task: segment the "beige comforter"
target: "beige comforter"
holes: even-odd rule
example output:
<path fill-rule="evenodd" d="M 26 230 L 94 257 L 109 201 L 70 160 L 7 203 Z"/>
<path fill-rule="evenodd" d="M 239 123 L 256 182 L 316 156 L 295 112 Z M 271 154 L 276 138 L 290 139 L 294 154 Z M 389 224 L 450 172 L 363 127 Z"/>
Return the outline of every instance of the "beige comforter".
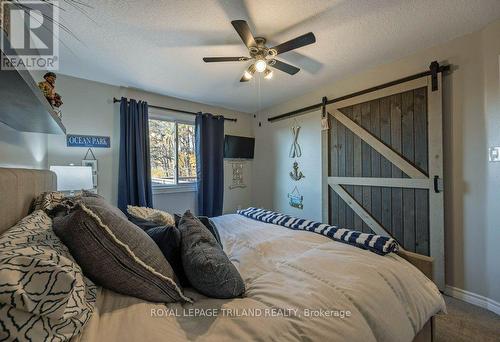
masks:
<path fill-rule="evenodd" d="M 380 256 L 368 251 L 333 241 L 328 238 L 311 232 L 295 231 L 285 228 L 252 220 L 239 215 L 226 215 L 214 219 L 224 244 L 225 251 L 241 273 L 247 288 L 245 298 L 222 300 L 207 298 L 186 288 L 186 294 L 195 299 L 195 304 L 153 304 L 102 289 L 98 298 L 96 312 L 77 340 L 84 341 L 251 341 L 411 341 L 416 334 L 430 317 L 445 309 L 445 304 L 435 285 L 409 263 L 396 255 Z"/>

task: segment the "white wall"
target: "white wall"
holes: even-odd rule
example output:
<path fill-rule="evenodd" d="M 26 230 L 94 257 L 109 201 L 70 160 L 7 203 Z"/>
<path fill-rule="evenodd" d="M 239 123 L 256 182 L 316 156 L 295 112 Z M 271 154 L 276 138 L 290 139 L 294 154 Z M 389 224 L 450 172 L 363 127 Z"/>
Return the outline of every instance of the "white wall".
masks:
<path fill-rule="evenodd" d="M 229 110 L 146 92 L 140 90 L 119 87 L 58 74 L 56 88 L 63 100 L 63 122 L 67 129 L 67 134 L 102 135 L 111 137 L 111 149 L 92 148 L 98 160 L 98 192 L 113 203 L 117 201 L 117 188 L 119 153 L 119 104 L 112 104 L 113 97 L 124 97 L 148 101 L 150 104 L 193 111 L 202 111 L 239 119 L 236 123 L 225 121 L 225 133 L 234 135 L 253 136 L 253 117 L 249 114 L 236 112 Z M 64 135 L 49 135 L 48 140 L 48 165 L 66 165 L 70 163 L 80 164 L 88 148 L 67 148 Z M 165 193 L 155 194 L 153 198 L 155 207 L 169 211 L 182 212 L 188 209 L 196 211 L 196 192 L 186 192 L 182 193 Z M 251 188 L 228 190 L 229 184 L 225 184 L 225 191 L 224 212 L 231 212 L 240 206 L 244 207 L 250 205 L 251 197 Z M 246 164 L 247 181 L 251 184 L 251 161 Z M 225 161 L 225 180 L 232 171 L 229 163 Z"/>
<path fill-rule="evenodd" d="M 113 96 L 119 96 L 120 88 L 109 85 L 58 75 L 56 89 L 61 96 L 64 103 L 62 107 L 63 117 L 62 121 L 66 128 L 68 134 L 98 135 L 111 137 L 111 148 L 92 148 L 98 162 L 98 193 L 113 203 L 117 202 L 118 153 L 119 149 L 119 106 L 112 104 Z M 81 147 L 66 147 L 66 135 L 50 135 L 48 140 L 49 160 L 49 165 L 67 165 L 71 163 L 79 166 L 88 149 Z"/>
<path fill-rule="evenodd" d="M 486 131 L 485 138 L 485 146 L 500 146 L 500 34 L 500 20 L 494 24 L 489 26 L 482 32 L 481 37 L 482 59 L 483 57 L 484 111 L 485 117 L 483 129 Z M 485 247 L 485 266 L 487 281 L 487 296 L 500 303 L 500 251 L 499 247 L 500 239 L 500 221 L 498 216 L 500 199 L 500 163 L 488 163 L 486 166 L 486 176 L 484 180 L 486 191 L 486 204 L 485 208 L 486 214 Z M 468 236 L 473 239 L 474 232 Z M 472 254 L 475 251 L 467 251 Z"/>
<path fill-rule="evenodd" d="M 487 151 L 489 146 L 500 146 L 500 91 L 499 87 L 500 19 L 480 31 L 465 36 L 394 62 L 371 69 L 344 80 L 339 80 L 283 104 L 263 110 L 257 121 L 262 122 L 262 127 L 254 126 L 257 145 L 254 163 L 254 180 L 254 201 L 257 205 L 289 212 L 294 211 L 286 206 L 286 195 L 290 186 L 287 174 L 291 167 L 290 160 L 286 157 L 290 139 L 284 144 L 283 134 L 291 124 L 291 120 L 269 123 L 268 117 L 320 102 L 323 96 L 333 98 L 390 81 L 425 70 L 433 60 L 453 65 L 453 72 L 444 78 L 444 133 L 445 195 L 446 281 L 449 285 L 475 293 L 500 302 L 500 268 L 498 264 L 500 257 L 500 221 L 497 216 L 500 200 L 500 163 L 487 163 Z M 314 113 L 297 118 L 305 131 L 300 140 L 303 148 L 313 152 L 311 165 L 304 164 L 306 177 L 319 175 L 321 165 L 318 154 L 321 147 L 319 137 L 319 116 Z M 320 219 L 321 197 L 320 181 L 313 181 L 311 185 L 316 196 L 306 196 L 304 215 Z M 317 135 L 314 139 L 307 138 L 308 134 Z"/>
<path fill-rule="evenodd" d="M 46 169 L 48 165 L 48 134 L 21 132 L 16 130 L 0 122 L 0 167 L 38 169 Z M 31 73 L 36 82 L 40 77 L 40 72 Z"/>
<path fill-rule="evenodd" d="M 0 123 L 0 167 L 38 169 L 47 169 L 47 135 L 38 133 L 26 133 L 17 131 L 2 123 Z"/>
<path fill-rule="evenodd" d="M 320 111 L 296 117 L 296 123 L 301 127 L 298 141 L 302 150 L 302 157 L 295 159 L 290 158 L 289 153 L 292 141 L 291 127 L 295 120 L 284 120 L 271 124 L 267 123 L 267 118 L 262 118 L 262 127 L 256 127 L 256 158 L 254 164 L 254 205 L 258 207 L 271 208 L 279 212 L 300 217 L 321 221 L 322 217 L 321 194 L 321 138 Z M 304 198 L 302 210 L 290 206 L 287 194 L 293 192 L 295 185 Z M 299 169 L 306 177 L 297 182 L 293 181 L 289 175 L 295 160 L 299 163 Z"/>

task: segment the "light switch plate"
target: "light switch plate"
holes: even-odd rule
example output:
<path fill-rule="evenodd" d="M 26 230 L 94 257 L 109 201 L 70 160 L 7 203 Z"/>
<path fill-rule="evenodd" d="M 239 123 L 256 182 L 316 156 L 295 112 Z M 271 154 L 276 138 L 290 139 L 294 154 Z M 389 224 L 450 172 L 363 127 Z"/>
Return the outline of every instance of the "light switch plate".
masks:
<path fill-rule="evenodd" d="M 496 146 L 498 147 L 491 147 L 490 146 L 488 155 L 489 157 L 489 162 L 500 162 L 500 147 Z"/>

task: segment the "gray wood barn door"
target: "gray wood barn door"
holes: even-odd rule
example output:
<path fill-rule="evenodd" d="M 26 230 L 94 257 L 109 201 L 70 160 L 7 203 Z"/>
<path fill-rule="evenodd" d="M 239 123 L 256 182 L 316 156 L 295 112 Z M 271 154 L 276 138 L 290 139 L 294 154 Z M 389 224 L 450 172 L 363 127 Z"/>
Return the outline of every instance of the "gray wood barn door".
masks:
<path fill-rule="evenodd" d="M 374 233 L 394 237 L 405 250 L 434 257 L 434 280 L 440 288 L 444 288 L 444 233 L 442 179 L 442 115 L 441 74 L 439 74 L 438 90 L 431 91 L 431 77 L 424 77 L 326 106 L 330 120 L 330 129 L 323 133 L 324 179 L 324 220 L 332 224 L 369 233 Z"/>

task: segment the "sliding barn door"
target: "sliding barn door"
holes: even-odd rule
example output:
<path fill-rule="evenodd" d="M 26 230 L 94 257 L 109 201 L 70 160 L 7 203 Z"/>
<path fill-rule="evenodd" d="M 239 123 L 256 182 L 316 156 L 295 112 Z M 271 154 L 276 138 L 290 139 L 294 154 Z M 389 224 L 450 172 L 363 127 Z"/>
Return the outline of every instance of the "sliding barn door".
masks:
<path fill-rule="evenodd" d="M 323 148 L 325 181 L 324 206 L 324 219 L 334 225 L 395 238 L 405 250 L 434 257 L 434 280 L 440 288 L 444 288 L 444 226 L 442 180 L 442 111 L 441 74 L 438 74 L 438 89 L 432 90 L 431 75 L 332 104 L 327 106 L 331 128 L 323 133 Z"/>

